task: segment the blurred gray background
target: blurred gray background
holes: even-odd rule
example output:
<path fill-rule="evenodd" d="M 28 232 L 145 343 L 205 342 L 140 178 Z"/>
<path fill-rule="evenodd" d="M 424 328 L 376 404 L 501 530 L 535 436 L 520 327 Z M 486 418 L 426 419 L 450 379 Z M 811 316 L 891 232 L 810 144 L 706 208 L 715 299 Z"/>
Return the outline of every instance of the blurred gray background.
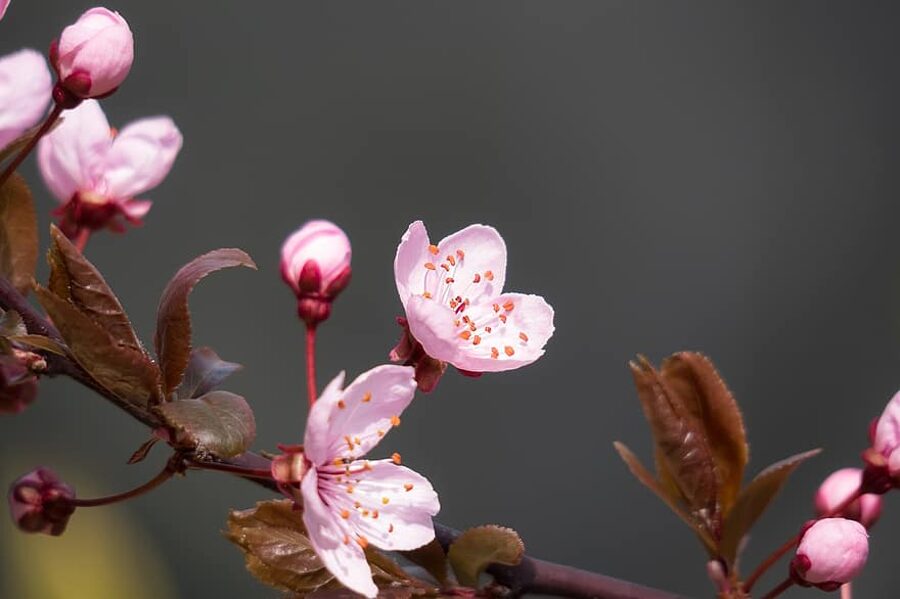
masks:
<path fill-rule="evenodd" d="M 400 451 L 406 463 L 429 476 L 443 496 L 442 522 L 458 527 L 494 522 L 517 528 L 532 554 L 698 597 L 712 596 L 699 544 L 672 514 L 629 475 L 610 445 L 622 439 L 649 462 L 651 445 L 625 363 L 639 351 L 656 361 L 679 349 L 699 349 L 712 356 L 744 408 L 752 449 L 751 472 L 797 451 L 824 446 L 825 453 L 801 469 L 757 529 L 744 560 L 746 570 L 810 516 L 812 491 L 830 470 L 857 462 L 869 424 L 900 384 L 900 254 L 896 238 L 900 206 L 897 58 L 900 8 L 896 3 L 778 2 L 204 2 L 120 0 L 111 6 L 128 18 L 136 37 L 136 64 L 123 88 L 103 104 L 114 127 L 159 112 L 171 115 L 185 134 L 185 146 L 168 181 L 146 196 L 157 202 L 142 229 L 94 236 L 86 251 L 118 292 L 144 339 L 151 340 L 157 297 L 178 266 L 213 247 L 240 246 L 256 258 L 261 270 L 222 272 L 203 282 L 192 296 L 196 341 L 247 367 L 227 387 L 248 397 L 257 412 L 260 448 L 301 440 L 305 415 L 301 327 L 277 269 L 281 240 L 307 218 L 325 217 L 342 225 L 354 242 L 354 281 L 320 332 L 320 383 L 343 368 L 353 375 L 384 361 L 397 336 L 399 305 L 392 277 L 394 248 L 411 220 L 422 218 L 436 239 L 474 221 L 496 225 L 509 244 L 508 288 L 543 294 L 556 309 L 558 327 L 544 358 L 527 369 L 471 380 L 451 372 L 432 395 L 420 397 L 376 453 Z M 96 581 L 117 571 L 127 584 L 170 597 L 275 597 L 246 573 L 238 551 L 220 537 L 227 511 L 266 498 L 254 485 L 212 473 L 196 473 L 104 515 L 75 514 L 71 533 L 100 549 L 56 539 L 23 539 L 1 521 L 3 593 L 15 598 L 100 597 Z M 68 380 L 43 382 L 40 400 L 21 416 L 0 420 L 0 467 L 5 481 L 41 462 L 54 467 L 85 495 L 112 493 L 149 478 L 165 458 L 162 450 L 138 467 L 123 463 L 147 435 L 141 426 Z M 0 27 L 0 52 L 46 45 L 90 4 L 65 0 L 15 0 Z M 870 564 L 856 586 L 859 597 L 892 597 L 900 584 L 900 500 L 889 495 L 883 520 L 874 530 Z M 38 579 L 71 569 L 85 584 L 64 582 L 57 595 L 19 580 L 31 563 Z M 33 183 L 44 236 L 53 202 L 30 160 L 23 172 Z M 784 576 L 782 565 L 759 589 Z M 89 528 L 91 517 L 117 519 Z"/>

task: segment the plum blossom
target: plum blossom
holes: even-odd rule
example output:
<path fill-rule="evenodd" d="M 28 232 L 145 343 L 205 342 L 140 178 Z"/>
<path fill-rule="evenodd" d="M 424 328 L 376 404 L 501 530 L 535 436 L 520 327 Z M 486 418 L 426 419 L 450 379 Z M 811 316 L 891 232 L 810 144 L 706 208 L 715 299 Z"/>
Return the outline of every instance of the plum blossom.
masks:
<path fill-rule="evenodd" d="M 363 460 L 363 456 L 378 444 L 390 428 L 400 425 L 400 416 L 412 399 L 416 388 L 412 368 L 394 365 L 380 365 L 361 375 L 343 390 L 344 374 L 340 374 L 326 387 L 310 411 L 307 423 L 301 464 L 298 447 L 284 449 L 290 451 L 285 459 L 273 461 L 273 476 L 281 482 L 299 482 L 303 505 L 303 519 L 313 547 L 329 571 L 346 587 L 369 598 L 378 595 L 364 551 L 368 544 L 387 550 L 413 550 L 434 540 L 432 517 L 440 510 L 439 498 L 427 479 L 400 464 L 399 453 L 386 460 Z"/>
<path fill-rule="evenodd" d="M 51 62 L 58 75 L 60 87 L 77 99 L 105 97 L 114 92 L 126 78 L 132 66 L 134 55 L 133 35 L 126 21 L 118 13 L 102 7 L 95 7 L 82 14 L 77 21 L 63 30 L 58 41 L 52 44 L 50 54 Z M 76 101 L 65 107 L 75 107 Z"/>
<path fill-rule="evenodd" d="M 75 497 L 75 492 L 70 486 L 61 481 L 54 472 L 46 468 L 38 468 L 15 480 L 8 491 L 8 502 L 11 517 L 18 528 L 24 532 L 48 534 L 56 537 L 63 533 L 70 517 L 75 510 L 71 502 Z"/>
<path fill-rule="evenodd" d="M 507 254 L 504 240 L 494 228 L 477 224 L 469 226 L 432 245 L 423 222 L 417 221 L 410 225 L 397 250 L 394 266 L 397 289 L 405 309 L 409 331 L 429 357 L 472 373 L 495 372 L 515 369 L 534 362 L 544 353 L 544 347 L 554 331 L 554 311 L 541 296 L 504 292 Z"/>
<path fill-rule="evenodd" d="M 44 114 L 51 98 L 52 80 L 44 58 L 39 52 L 31 49 L 23 49 L 0 58 L 0 149 L 5 147 L 39 121 Z M 6 7 L 0 5 L 0 14 Z"/>
<path fill-rule="evenodd" d="M 844 468 L 834 472 L 826 478 L 819 488 L 815 496 L 815 502 L 816 510 L 820 517 L 828 515 L 837 515 L 858 521 L 869 529 L 880 517 L 882 505 L 882 499 L 880 495 L 872 494 L 865 494 L 854 501 L 839 514 L 832 514 L 838 508 L 860 488 L 863 478 L 863 470 L 856 468 Z"/>
<path fill-rule="evenodd" d="M 61 218 L 60 226 L 67 235 L 73 236 L 82 229 L 96 230 L 106 227 L 123 230 L 122 219 L 137 225 L 150 209 L 152 202 L 134 197 L 159 185 L 169 172 L 182 145 L 182 135 L 171 119 L 163 116 L 138 120 L 128 125 L 118 133 L 111 128 L 99 104 L 92 99 L 66 113 L 63 123 L 40 141 L 38 152 L 39 167 L 46 184 L 62 205 L 57 213 Z"/>
<path fill-rule="evenodd" d="M 864 527 L 856 521 L 840 518 L 825 518 L 814 523 L 804 534 L 791 565 L 793 575 L 803 583 L 827 590 L 835 590 L 841 585 L 850 581 L 860 573 L 865 565 L 868 555 L 868 536 Z"/>

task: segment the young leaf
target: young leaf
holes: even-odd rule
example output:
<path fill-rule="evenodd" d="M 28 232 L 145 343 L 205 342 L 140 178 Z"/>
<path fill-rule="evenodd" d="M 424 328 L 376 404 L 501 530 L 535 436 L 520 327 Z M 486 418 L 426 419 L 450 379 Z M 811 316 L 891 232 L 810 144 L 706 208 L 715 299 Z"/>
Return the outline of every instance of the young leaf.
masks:
<path fill-rule="evenodd" d="M 181 399 L 189 399 L 201 396 L 213 390 L 229 376 L 243 367 L 239 364 L 221 360 L 214 350 L 208 347 L 201 347 L 193 350 L 182 382 L 176 391 L 176 398 Z"/>
<path fill-rule="evenodd" d="M 696 533 L 707 550 L 713 556 L 716 552 L 716 543 L 704 526 L 694 520 L 692 516 L 685 511 L 680 502 L 674 499 L 661 487 L 659 482 L 654 477 L 643 465 L 634 453 L 623 443 L 616 441 L 614 447 L 635 478 L 655 494 L 683 521 Z"/>
<path fill-rule="evenodd" d="M 162 295 L 158 309 L 155 345 L 163 375 L 164 393 L 166 397 L 179 385 L 189 361 L 191 346 L 191 324 L 187 300 L 192 289 L 202 278 L 213 272 L 224 268 L 242 266 L 256 269 L 256 265 L 246 253 L 237 249 L 219 249 L 200 256 L 180 269 L 166 287 Z"/>
<path fill-rule="evenodd" d="M 0 189 L 0 275 L 8 279 L 20 293 L 26 294 L 30 289 L 36 267 L 38 251 L 38 241 L 35 212 L 30 191 L 23 178 L 14 172 Z"/>
<path fill-rule="evenodd" d="M 51 278 L 50 289 L 61 298 L 70 300 L 79 310 L 107 331 L 111 338 L 117 343 L 145 354 L 145 352 L 120 302 L 97 269 L 80 252 L 56 226 L 51 225 L 51 245 L 47 255 L 51 268 Z"/>
<path fill-rule="evenodd" d="M 686 407 L 701 423 L 714 459 L 719 481 L 718 496 L 722 512 L 726 514 L 733 504 L 739 492 L 749 455 L 742 415 L 733 396 L 709 359 L 702 354 L 691 352 L 681 352 L 666 359 L 662 364 L 661 375 L 671 390 L 683 400 Z"/>
<path fill-rule="evenodd" d="M 66 343 L 73 358 L 99 384 L 117 397 L 132 404 L 145 406 L 159 398 L 159 371 L 145 354 L 117 343 L 104 328 L 82 312 L 72 303 L 57 296 L 43 286 L 36 286 L 35 291 L 38 299 L 57 327 Z"/>
<path fill-rule="evenodd" d="M 513 566 L 521 562 L 525 549 L 522 541 L 516 532 L 511 529 L 493 525 L 488 525 L 465 530 L 450 547 L 448 554 L 449 561 L 460 583 L 465 586 L 477 588 L 479 575 L 491 564 L 499 564 Z"/>
<path fill-rule="evenodd" d="M 801 463 L 820 453 L 820 448 L 795 455 L 770 466 L 757 475 L 749 485 L 740 493 L 734 506 L 725 520 L 720 548 L 721 555 L 729 564 L 733 564 L 741 541 L 765 510 L 791 474 Z"/>
<path fill-rule="evenodd" d="M 441 544 L 436 539 L 431 542 L 415 550 L 403 552 L 404 557 L 423 568 L 437 580 L 442 586 L 446 586 L 449 582 L 447 564 L 447 556 Z"/>
<path fill-rule="evenodd" d="M 227 458 L 242 454 L 251 446 L 255 438 L 256 430 L 253 412 L 243 397 L 224 391 L 213 391 L 197 399 L 189 399 L 163 403 L 157 408 L 165 419 L 177 432 L 176 439 L 194 449 L 201 455 L 210 455 L 220 458 Z"/>
<path fill-rule="evenodd" d="M 46 336 L 29 334 L 15 335 L 8 337 L 9 341 L 28 346 L 34 349 L 46 351 L 61 356 L 66 356 L 67 352 L 61 345 L 54 340 Z"/>

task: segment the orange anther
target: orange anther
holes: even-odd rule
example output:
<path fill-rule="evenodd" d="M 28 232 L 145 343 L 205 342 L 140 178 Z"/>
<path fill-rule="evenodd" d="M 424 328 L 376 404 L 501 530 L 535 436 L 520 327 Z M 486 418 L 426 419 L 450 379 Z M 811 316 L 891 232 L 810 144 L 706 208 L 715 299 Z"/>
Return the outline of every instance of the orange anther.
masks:
<path fill-rule="evenodd" d="M 472 342 L 473 345 L 477 345 L 480 344 L 481 340 L 481 337 L 478 335 L 474 335 Z"/>
<path fill-rule="evenodd" d="M 452 277 L 448 277 L 445 279 L 445 283 L 447 284 L 451 284 L 455 282 L 454 278 Z"/>
<path fill-rule="evenodd" d="M 384 505 L 388 505 L 389 501 L 390 501 L 388 497 L 382 497 L 382 504 Z"/>
<path fill-rule="evenodd" d="M 458 249 L 456 250 L 456 254 L 460 259 L 464 259 L 465 254 L 464 253 L 462 249 Z"/>
<path fill-rule="evenodd" d="M 440 252 L 438 246 L 434 245 L 429 245 L 429 251 L 432 255 L 436 255 Z"/>
<path fill-rule="evenodd" d="M 379 517 L 379 513 L 377 510 L 373 510 L 372 513 L 372 517 L 373 519 L 377 519 Z"/>
<path fill-rule="evenodd" d="M 432 298 L 432 294 L 430 292 L 426 291 L 421 295 L 426 299 L 430 299 Z"/>
<path fill-rule="evenodd" d="M 471 322 L 471 320 L 469 316 L 468 315 L 464 315 L 462 319 L 463 322 L 467 323 L 467 324 Z"/>
<path fill-rule="evenodd" d="M 354 487 L 352 485 L 348 485 L 346 488 L 346 492 L 351 495 L 354 491 Z"/>
<path fill-rule="evenodd" d="M 424 264 L 424 267 L 429 270 L 435 270 L 436 268 L 434 264 L 430 262 L 428 262 Z"/>
<path fill-rule="evenodd" d="M 347 445 L 349 450 L 351 451 L 354 449 L 354 445 L 352 439 L 351 440 L 349 436 L 344 436 L 344 441 L 345 441 Z"/>
<path fill-rule="evenodd" d="M 505 346 L 504 351 L 507 356 L 513 356 L 515 352 L 514 348 L 510 346 Z"/>
<path fill-rule="evenodd" d="M 361 507 L 361 503 L 359 501 L 355 501 L 354 503 L 354 507 L 357 509 Z"/>
<path fill-rule="evenodd" d="M 364 517 L 368 517 L 370 513 L 369 510 L 363 510 L 362 512 L 362 516 Z"/>
<path fill-rule="evenodd" d="M 501 322 L 505 324 L 507 321 L 507 315 L 503 314 L 501 314 L 497 316 L 501 321 Z"/>
<path fill-rule="evenodd" d="M 337 403 L 338 408 L 341 409 L 345 409 L 346 407 L 346 405 L 344 401 L 343 400 L 339 400 Z"/>
<path fill-rule="evenodd" d="M 504 309 L 507 311 L 512 311 L 514 308 L 514 304 L 511 300 L 507 300 L 503 305 Z"/>
<path fill-rule="evenodd" d="M 499 356 L 499 352 L 498 348 L 492 346 L 491 351 L 491 357 L 496 360 Z"/>
<path fill-rule="evenodd" d="M 469 328 L 473 333 L 476 329 L 477 331 L 477 328 L 474 322 L 470 322 L 469 324 Z"/>
<path fill-rule="evenodd" d="M 343 542 L 346 545 L 350 543 L 350 536 L 345 534 Z"/>
<path fill-rule="evenodd" d="M 384 431 L 379 429 L 377 432 L 378 437 L 383 437 L 385 433 Z"/>
<path fill-rule="evenodd" d="M 519 337 L 523 342 L 527 342 L 528 341 L 528 337 L 526 333 L 522 332 L 519 333 Z"/>
<path fill-rule="evenodd" d="M 365 392 L 362 398 L 362 403 L 367 403 L 371 401 L 372 397 L 372 396 L 371 392 Z"/>
<path fill-rule="evenodd" d="M 404 489 L 408 492 L 410 492 L 414 487 L 415 486 L 411 483 L 408 483 L 404 484 Z"/>
<path fill-rule="evenodd" d="M 361 442 L 359 437 L 354 437 L 354 442 L 357 446 L 361 445 Z"/>
<path fill-rule="evenodd" d="M 359 534 L 356 540 L 358 544 L 362 549 L 366 549 L 368 545 L 368 541 L 367 540 L 364 536 L 360 535 Z"/>
<path fill-rule="evenodd" d="M 469 339 L 471 335 L 471 331 L 467 329 L 461 332 L 459 336 L 464 340 L 468 340 Z"/>
<path fill-rule="evenodd" d="M 456 262 L 456 261 L 453 255 L 447 255 L 446 259 L 450 264 L 455 266 Z"/>
<path fill-rule="evenodd" d="M 391 417 L 390 422 L 392 426 L 399 426 L 401 422 L 400 418 L 395 415 Z"/>
<path fill-rule="evenodd" d="M 500 310 L 500 305 L 495 303 L 492 307 L 495 312 L 499 312 Z"/>
<path fill-rule="evenodd" d="M 394 464 L 399 465 L 401 465 L 402 461 L 401 456 L 400 454 L 396 452 L 392 454 L 391 458 Z"/>
<path fill-rule="evenodd" d="M 450 268 L 448 264 L 444 263 L 441 263 L 441 268 L 442 268 L 447 272 L 449 272 Z"/>
<path fill-rule="evenodd" d="M 476 272 L 473 279 L 473 283 L 479 283 L 481 280 L 481 275 L 477 273 Z"/>
<path fill-rule="evenodd" d="M 484 276 L 487 280 L 492 281 L 494 277 L 493 272 L 489 270 L 484 272 Z"/>
<path fill-rule="evenodd" d="M 392 524 L 390 524 L 388 530 L 389 533 L 393 533 L 394 531 L 394 525 Z"/>
<path fill-rule="evenodd" d="M 493 328 L 489 326 L 485 326 L 484 329 L 486 333 L 491 333 L 492 329 Z"/>
<path fill-rule="evenodd" d="M 345 509 L 341 511 L 341 514 L 340 514 L 343 519 L 349 519 L 350 515 L 350 512 L 347 510 Z"/>

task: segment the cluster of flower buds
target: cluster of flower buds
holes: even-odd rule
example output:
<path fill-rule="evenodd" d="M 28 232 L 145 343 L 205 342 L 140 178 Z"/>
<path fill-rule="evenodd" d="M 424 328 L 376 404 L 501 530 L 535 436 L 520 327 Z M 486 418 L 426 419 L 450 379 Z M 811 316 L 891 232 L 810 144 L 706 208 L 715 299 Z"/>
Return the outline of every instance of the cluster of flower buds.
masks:
<path fill-rule="evenodd" d="M 46 534 L 57 536 L 63 533 L 70 517 L 75 509 L 74 503 L 75 493 L 72 487 L 60 481 L 54 472 L 45 468 L 38 468 L 17 479 L 11 486 L 8 495 L 9 506 L 12 517 L 18 528 L 25 532 Z"/>
<path fill-rule="evenodd" d="M 281 276 L 294 292 L 298 301 L 298 315 L 310 327 L 314 327 L 330 316 L 332 302 L 349 284 L 351 276 L 351 247 L 349 239 L 341 229 L 329 221 L 312 220 L 292 234 L 284 243 L 281 252 Z"/>
<path fill-rule="evenodd" d="M 897 486 L 900 481 L 900 391 L 890 400 L 881 416 L 875 421 L 870 429 L 870 435 L 871 447 L 863 454 L 863 458 L 867 465 L 864 473 L 863 484 L 868 492 L 883 493 Z"/>
<path fill-rule="evenodd" d="M 856 468 L 845 468 L 833 472 L 820 486 L 815 496 L 815 507 L 819 517 L 839 516 L 860 522 L 867 529 L 872 527 L 877 521 L 881 514 L 882 506 L 882 499 L 880 495 L 868 493 L 855 499 L 847 505 L 843 505 L 860 489 L 863 479 L 863 470 Z"/>
<path fill-rule="evenodd" d="M 857 521 L 841 518 L 825 518 L 816 521 L 805 530 L 791 564 L 791 576 L 794 582 L 802 586 L 814 586 L 826 591 L 834 591 L 857 576 L 862 570 L 868 558 L 868 535 L 865 528 Z"/>
<path fill-rule="evenodd" d="M 15 414 L 22 411 L 36 399 L 38 387 L 38 382 L 33 370 L 30 366 L 30 361 L 14 354 L 0 355 L 0 414 Z M 36 354 L 26 354 L 34 357 L 40 359 Z"/>

